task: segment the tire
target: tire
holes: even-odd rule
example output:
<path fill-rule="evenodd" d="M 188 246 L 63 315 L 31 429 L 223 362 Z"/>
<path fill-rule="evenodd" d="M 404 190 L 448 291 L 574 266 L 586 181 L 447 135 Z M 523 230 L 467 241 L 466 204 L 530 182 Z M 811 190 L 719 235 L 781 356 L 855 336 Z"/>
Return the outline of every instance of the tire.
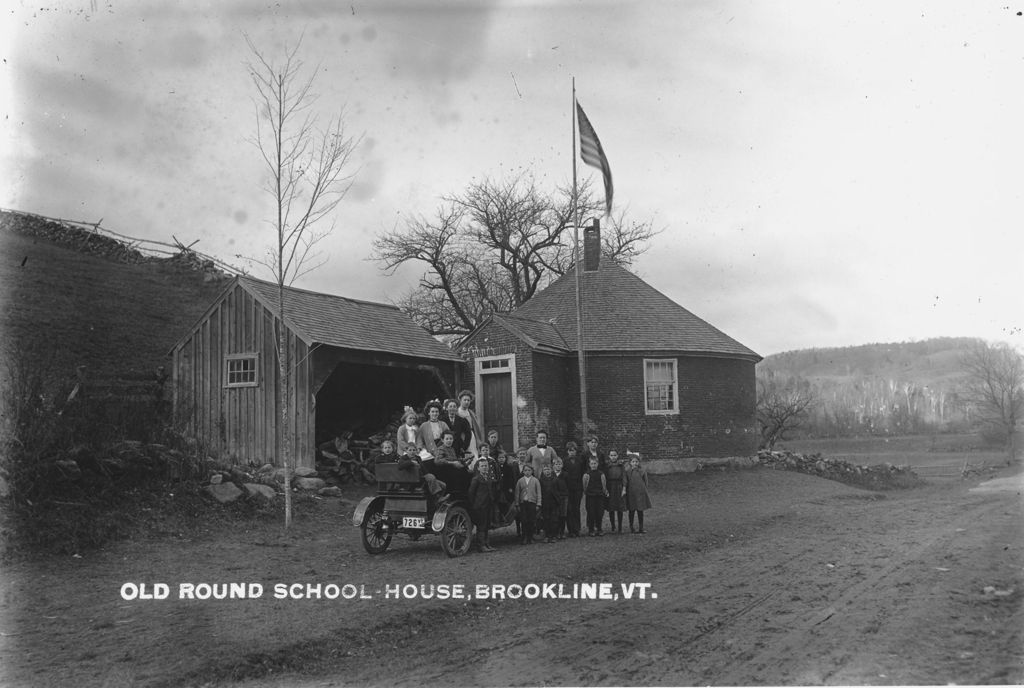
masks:
<path fill-rule="evenodd" d="M 442 548 L 449 557 L 459 557 L 468 553 L 472 543 L 472 523 L 468 513 L 464 508 L 456 506 L 450 509 L 446 516 L 444 527 L 440 533 Z"/>
<path fill-rule="evenodd" d="M 390 545 L 392 538 L 392 532 L 384 530 L 383 510 L 380 504 L 370 508 L 365 516 L 361 528 L 361 537 L 363 546 L 368 553 L 374 555 L 384 553 Z"/>

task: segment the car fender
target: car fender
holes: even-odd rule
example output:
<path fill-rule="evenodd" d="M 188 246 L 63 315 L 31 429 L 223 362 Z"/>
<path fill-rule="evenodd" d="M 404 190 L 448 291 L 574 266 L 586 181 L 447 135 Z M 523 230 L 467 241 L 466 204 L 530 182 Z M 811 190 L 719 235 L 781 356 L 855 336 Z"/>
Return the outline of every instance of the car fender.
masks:
<path fill-rule="evenodd" d="M 431 524 L 431 528 L 435 533 L 439 533 L 443 531 L 448 511 L 454 505 L 448 504 L 438 506 L 434 513 Z"/>
<path fill-rule="evenodd" d="M 366 513 L 374 502 L 379 501 L 383 503 L 385 497 L 379 496 L 369 496 L 364 498 L 363 498 L 357 506 L 352 517 L 352 522 L 354 526 L 361 526 Z"/>

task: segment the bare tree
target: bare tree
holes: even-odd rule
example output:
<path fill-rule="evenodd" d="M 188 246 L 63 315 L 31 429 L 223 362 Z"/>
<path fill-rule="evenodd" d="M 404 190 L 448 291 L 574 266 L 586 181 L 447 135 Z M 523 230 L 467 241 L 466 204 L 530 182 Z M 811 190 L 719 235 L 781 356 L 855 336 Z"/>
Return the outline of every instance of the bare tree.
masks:
<path fill-rule="evenodd" d="M 984 422 L 1000 430 L 1005 436 L 1008 461 L 1012 463 L 1016 458 L 1016 427 L 1024 411 L 1024 356 L 1006 343 L 990 344 L 977 339 L 961 356 L 961 366 L 967 374 L 966 396 L 975 407 Z"/>
<path fill-rule="evenodd" d="M 777 441 L 789 439 L 788 434 L 799 429 L 808 418 L 815 399 L 811 386 L 806 382 L 792 377 L 784 383 L 777 378 L 773 371 L 769 370 L 757 374 L 757 400 L 756 413 L 761 435 L 760 449 L 773 449 Z"/>
<path fill-rule="evenodd" d="M 417 286 L 398 299 L 398 305 L 434 335 L 466 335 L 493 312 L 507 312 L 526 302 L 538 291 L 571 267 L 573 258 L 572 235 L 574 213 L 571 189 L 559 188 L 552 193 L 541 190 L 532 176 L 524 173 L 505 181 L 487 179 L 471 184 L 463 193 L 445 197 L 433 217 L 419 216 L 410 219 L 404 227 L 377 235 L 372 256 L 389 274 L 408 261 L 422 263 L 425 268 Z M 651 223 L 629 222 L 621 213 L 602 234 L 605 256 L 626 266 L 646 249 L 647 242 L 656 234 Z M 585 185 L 579 194 L 578 203 L 581 217 L 588 217 L 602 208 Z"/>
<path fill-rule="evenodd" d="M 278 386 L 282 428 L 279 434 L 280 454 L 285 472 L 285 527 L 290 528 L 292 513 L 290 482 L 292 462 L 292 434 L 289 413 L 292 385 L 293 364 L 283 325 L 287 310 L 285 286 L 324 263 L 314 249 L 334 228 L 333 220 L 328 228 L 321 227 L 346 194 L 354 177 L 348 170 L 350 159 L 358 141 L 346 135 L 341 114 L 331 119 L 323 129 L 319 128 L 317 115 L 312 109 L 318 96 L 312 91 L 317 69 L 306 75 L 298 55 L 301 40 L 292 48 L 286 48 L 281 60 L 268 59 L 247 35 L 245 39 L 254 58 L 246 65 L 256 92 L 256 132 L 251 141 L 261 154 L 267 174 L 265 189 L 274 200 L 275 218 L 271 223 L 276 233 L 276 242 L 259 263 L 268 268 L 278 284 L 278 313 L 274 324 L 279 376 Z"/>

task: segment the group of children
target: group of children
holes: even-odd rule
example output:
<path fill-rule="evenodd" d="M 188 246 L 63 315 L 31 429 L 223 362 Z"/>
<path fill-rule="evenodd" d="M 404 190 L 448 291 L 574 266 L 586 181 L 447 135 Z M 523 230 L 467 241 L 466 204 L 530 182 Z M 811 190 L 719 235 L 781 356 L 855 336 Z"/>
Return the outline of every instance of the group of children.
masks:
<path fill-rule="evenodd" d="M 604 512 L 608 513 L 611 533 L 623 533 L 623 513 L 627 511 L 630 533 L 644 533 L 644 512 L 651 507 L 647 475 L 637 454 L 627 453 L 625 465 L 616 450 L 600 451 L 597 436 L 590 436 L 582 453 L 573 441 L 566 444 L 564 460 L 549 444 L 546 431 L 537 431 L 535 446 L 508 453 L 501 447 L 496 430 L 489 431 L 485 442 L 474 443 L 476 452 L 460 445 L 458 434 L 440 417 L 443 405 L 431 401 L 423 411 L 428 420 L 417 426 L 418 415 L 409 407 L 394 443 L 385 439 L 375 462 L 397 461 L 400 468 L 418 465 L 428 496 L 438 504 L 445 504 L 451 491 L 466 493 L 479 549 L 485 552 L 493 551 L 488 535 L 492 522 L 507 523 L 514 519 L 521 544 L 532 544 L 543 531 L 544 542 L 550 543 L 582 535 L 581 506 L 585 507 L 588 536 L 603 536 Z"/>
<path fill-rule="evenodd" d="M 597 437 L 590 436 L 582 454 L 575 442 L 568 442 L 565 447 L 565 459 L 560 458 L 554 449 L 547 444 L 547 432 L 539 431 L 536 445 L 516 452 L 516 463 L 523 476 L 516 484 L 515 502 L 520 505 L 531 498 L 522 496 L 519 485 L 540 471 L 540 498 L 538 505 L 541 517 L 537 522 L 544 531 L 546 544 L 583 534 L 581 506 L 587 511 L 587 535 L 598 536 L 604 535 L 604 515 L 607 511 L 610 532 L 623 532 L 623 512 L 629 512 L 630 532 L 644 532 L 644 512 L 651 507 L 646 471 L 642 467 L 639 454 L 627 454 L 627 464 L 613 448 L 606 455 L 597 446 Z M 534 542 L 535 522 L 531 522 L 526 511 L 520 515 L 521 523 L 520 538 L 525 545 Z"/>

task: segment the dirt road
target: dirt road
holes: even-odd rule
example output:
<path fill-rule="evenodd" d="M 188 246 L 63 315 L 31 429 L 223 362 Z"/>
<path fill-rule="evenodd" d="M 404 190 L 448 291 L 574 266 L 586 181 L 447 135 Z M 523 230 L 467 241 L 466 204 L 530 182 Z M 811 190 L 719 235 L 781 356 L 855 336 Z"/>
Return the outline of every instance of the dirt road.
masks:
<path fill-rule="evenodd" d="M 754 471 L 657 477 L 647 535 L 613 535 L 522 547 L 507 533 L 494 538 L 499 552 L 448 560 L 434 538 L 396 542 L 387 554 L 373 558 L 361 551 L 356 530 L 346 525 L 349 508 L 327 509 L 322 518 L 299 523 L 304 536 L 286 539 L 265 531 L 219 533 L 202 542 L 130 542 L 95 555 L 11 567 L 3 579 L 2 661 L 8 682 L 17 685 L 170 685 L 239 682 L 247 686 L 428 685 L 676 685 L 1024 683 L 1024 541 L 1020 481 L 989 491 L 970 491 L 977 483 L 948 482 L 899 493 L 874 494 L 800 474 Z M 608 583 L 619 599 L 452 600 L 386 599 L 388 586 L 429 585 L 530 585 L 571 594 L 574 583 Z M 266 589 L 261 599 L 175 600 L 181 582 L 259 582 Z M 274 600 L 272 587 L 277 584 L 353 584 L 373 599 Z M 124 601 L 118 592 L 125 581 L 170 584 L 169 600 Z M 648 584 L 647 599 L 623 599 L 630 583 Z"/>

